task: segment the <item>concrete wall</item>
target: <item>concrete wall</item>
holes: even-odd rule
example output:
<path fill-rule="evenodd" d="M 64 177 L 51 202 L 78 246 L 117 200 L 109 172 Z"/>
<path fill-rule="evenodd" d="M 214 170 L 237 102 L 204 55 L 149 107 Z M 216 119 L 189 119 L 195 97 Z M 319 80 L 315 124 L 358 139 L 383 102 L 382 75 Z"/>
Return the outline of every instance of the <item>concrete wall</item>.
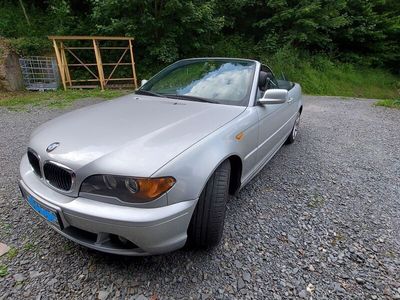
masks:
<path fill-rule="evenodd" d="M 2 39 L 0 39 L 0 90 L 11 91 L 23 90 L 24 88 L 23 80 L 21 71 L 19 63 L 19 58 L 17 54 L 10 49 L 6 42 Z"/>

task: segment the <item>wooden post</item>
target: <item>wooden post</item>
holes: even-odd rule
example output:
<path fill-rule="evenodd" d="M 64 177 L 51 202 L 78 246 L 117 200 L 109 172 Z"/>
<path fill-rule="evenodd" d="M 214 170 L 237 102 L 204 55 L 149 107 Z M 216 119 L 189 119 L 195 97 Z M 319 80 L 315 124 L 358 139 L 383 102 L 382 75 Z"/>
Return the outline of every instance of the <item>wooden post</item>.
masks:
<path fill-rule="evenodd" d="M 93 44 L 96 58 L 96 62 L 98 71 L 99 79 L 101 87 L 101 90 L 104 90 L 105 86 L 105 82 L 103 68 L 100 51 L 98 45 L 98 41 L 94 39 L 93 40 Z"/>
<path fill-rule="evenodd" d="M 61 41 L 60 45 L 62 62 L 63 62 L 63 68 L 65 72 L 66 80 L 69 84 L 70 87 L 72 84 L 69 70 L 68 65 L 67 58 L 66 60 L 65 47 L 64 45 Z"/>
<path fill-rule="evenodd" d="M 132 41 L 133 40 L 129 39 L 129 44 L 131 60 L 132 68 L 133 82 L 136 90 L 138 86 L 137 85 L 137 80 L 135 68 L 134 56 L 133 52 Z"/>
<path fill-rule="evenodd" d="M 61 57 L 59 51 L 56 40 L 53 39 L 53 44 L 55 51 L 57 62 L 59 68 L 60 74 L 61 77 L 64 90 L 67 90 L 65 76 L 65 72 L 63 68 Z"/>

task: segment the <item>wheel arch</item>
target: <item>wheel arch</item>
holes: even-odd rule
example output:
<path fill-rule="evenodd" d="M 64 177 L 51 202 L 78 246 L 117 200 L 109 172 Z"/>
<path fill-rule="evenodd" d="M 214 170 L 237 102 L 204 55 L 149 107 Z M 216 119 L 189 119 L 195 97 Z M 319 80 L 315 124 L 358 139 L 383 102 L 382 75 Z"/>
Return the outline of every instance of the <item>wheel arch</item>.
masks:
<path fill-rule="evenodd" d="M 235 154 L 229 154 L 220 160 L 209 173 L 200 191 L 201 192 L 205 187 L 207 183 L 218 167 L 226 161 L 228 160 L 230 162 L 231 168 L 229 187 L 229 194 L 234 196 L 236 192 L 238 192 L 241 186 L 241 182 L 242 168 L 243 167 L 242 160 L 239 155 Z"/>
<path fill-rule="evenodd" d="M 238 155 L 232 155 L 227 158 L 230 161 L 231 165 L 231 173 L 229 187 L 229 194 L 231 195 L 235 195 L 239 190 L 241 186 L 241 178 L 243 165 L 242 160 Z"/>
<path fill-rule="evenodd" d="M 248 148 L 246 144 L 235 139 L 235 136 L 242 130 L 243 126 L 251 125 L 253 120 L 254 114 L 247 114 L 245 119 L 237 119 L 230 127 L 226 126 L 197 143 L 166 164 L 152 175 L 153 177 L 172 176 L 176 178 L 176 184 L 168 193 L 168 203 L 171 204 L 183 201 L 197 199 L 206 185 L 209 179 L 215 171 L 224 161 L 229 160 L 231 167 L 231 178 L 229 184 L 229 194 L 234 194 L 241 188 L 241 178 L 245 168 L 245 163 L 244 158 Z M 255 132 L 247 132 L 249 137 Z"/>

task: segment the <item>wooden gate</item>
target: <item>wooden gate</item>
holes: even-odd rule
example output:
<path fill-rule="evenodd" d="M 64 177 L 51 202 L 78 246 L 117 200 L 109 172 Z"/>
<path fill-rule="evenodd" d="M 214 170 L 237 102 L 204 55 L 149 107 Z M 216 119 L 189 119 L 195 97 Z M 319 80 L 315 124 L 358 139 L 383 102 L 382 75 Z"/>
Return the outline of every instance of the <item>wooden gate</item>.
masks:
<path fill-rule="evenodd" d="M 103 90 L 108 87 L 112 87 L 111 82 L 118 82 L 127 87 L 129 86 L 137 88 L 137 80 L 135 68 L 133 45 L 133 38 L 129 37 L 86 36 L 49 36 L 48 38 L 52 41 L 56 56 L 57 61 L 64 90 L 68 88 L 94 88 L 99 87 Z M 119 51 L 121 54 L 116 62 L 102 62 L 102 51 L 111 51 Z M 70 68 L 84 68 L 91 77 L 84 79 L 73 79 L 71 76 Z M 117 68 L 122 66 L 131 67 L 131 77 L 113 77 Z M 79 56 L 77 52 L 82 50 L 93 51 L 95 62 L 84 62 Z M 124 44 L 123 46 L 103 46 L 99 43 L 116 42 Z M 78 46 L 68 45 L 73 41 L 84 41 L 83 44 L 89 44 L 84 46 Z M 105 75 L 104 66 L 112 66 L 112 70 Z M 69 63 L 67 59 L 67 54 L 75 62 Z M 128 62 L 124 62 L 124 57 L 128 57 Z M 94 71 L 91 67 L 96 67 Z"/>

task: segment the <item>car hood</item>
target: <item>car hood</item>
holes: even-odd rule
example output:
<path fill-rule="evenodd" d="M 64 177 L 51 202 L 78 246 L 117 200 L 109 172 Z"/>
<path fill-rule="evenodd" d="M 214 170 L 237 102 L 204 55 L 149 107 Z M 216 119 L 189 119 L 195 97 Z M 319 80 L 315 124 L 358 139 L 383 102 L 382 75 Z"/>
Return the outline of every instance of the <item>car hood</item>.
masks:
<path fill-rule="evenodd" d="M 142 176 L 149 176 L 169 161 L 203 138 L 230 121 L 244 111 L 246 107 L 224 105 L 146 96 L 132 94 L 117 99 L 86 107 L 63 115 L 42 125 L 32 133 L 29 146 L 38 153 L 42 160 L 52 160 L 63 164 L 76 172 L 81 169 L 87 174 L 99 172 L 123 175 Z M 53 142 L 60 143 L 58 147 L 49 153 L 45 150 Z"/>

